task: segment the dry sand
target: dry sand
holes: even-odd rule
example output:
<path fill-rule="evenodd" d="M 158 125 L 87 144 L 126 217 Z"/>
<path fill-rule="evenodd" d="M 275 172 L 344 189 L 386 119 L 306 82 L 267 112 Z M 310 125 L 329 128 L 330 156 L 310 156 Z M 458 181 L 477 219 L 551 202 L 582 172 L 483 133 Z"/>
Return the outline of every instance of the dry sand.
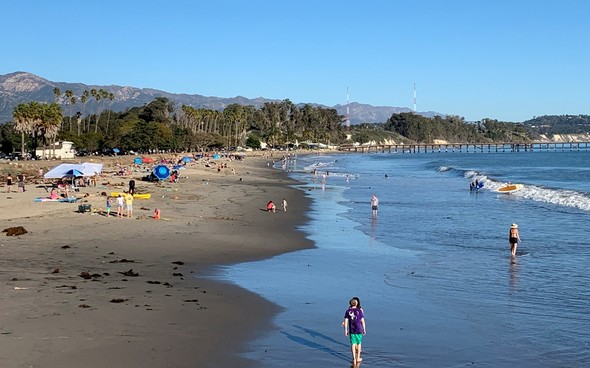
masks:
<path fill-rule="evenodd" d="M 240 356 L 249 340 L 272 328 L 272 316 L 279 311 L 278 307 L 243 289 L 206 278 L 217 266 L 259 259 L 313 246 L 296 227 L 304 221 L 309 202 L 302 192 L 291 187 L 294 183 L 283 173 L 268 167 L 271 158 L 248 157 L 242 162 L 220 159 L 229 166 L 220 172 L 197 161 L 181 172 L 181 183 L 149 183 L 138 180 L 145 172 L 134 172 L 137 191 L 153 193 L 150 200 L 134 200 L 134 218 L 104 217 L 105 199 L 100 193 L 125 190 L 130 177 L 113 176 L 117 162 L 129 165 L 133 158 L 104 159 L 105 169 L 97 187 L 84 188 L 74 195 L 81 197 L 80 203 L 33 202 L 34 198 L 47 196 L 45 189 L 28 178 L 26 193 L 5 193 L 5 187 L 0 187 L 0 213 L 1 229 L 23 226 L 28 232 L 20 236 L 0 236 L 0 291 L 3 297 L 0 319 L 0 367 L 101 367 L 249 367 L 257 364 Z M 19 167 L 0 164 L 2 173 L 23 171 L 33 174 L 39 166 L 46 168 L 55 166 L 57 162 L 28 162 Z M 267 213 L 264 209 L 268 199 L 280 204 L 283 197 L 289 202 L 288 212 Z M 91 204 L 93 212 L 77 213 L 79 203 Z M 161 221 L 152 218 L 155 207 L 161 210 Z M 124 184 L 110 188 L 103 186 L 106 182 Z"/>

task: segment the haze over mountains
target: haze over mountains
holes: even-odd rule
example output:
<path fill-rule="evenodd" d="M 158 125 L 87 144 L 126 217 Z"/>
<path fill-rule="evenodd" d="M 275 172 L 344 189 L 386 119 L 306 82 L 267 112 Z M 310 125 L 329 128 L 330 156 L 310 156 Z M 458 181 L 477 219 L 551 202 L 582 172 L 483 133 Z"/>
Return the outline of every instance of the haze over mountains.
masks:
<path fill-rule="evenodd" d="M 115 95 L 113 101 L 109 101 L 107 109 L 115 111 L 123 111 L 129 108 L 143 105 L 152 101 L 157 97 L 165 97 L 174 102 L 177 106 L 188 105 L 197 108 L 203 108 L 215 110 L 222 110 L 227 106 L 233 104 L 252 105 L 258 108 L 266 102 L 280 101 L 278 100 L 259 97 L 252 99 L 240 96 L 228 98 L 218 97 L 212 97 L 195 94 L 176 94 L 154 89 L 112 85 L 107 86 L 91 85 L 80 83 L 54 82 L 27 72 L 16 72 L 0 76 L 0 123 L 2 124 L 12 120 L 12 114 L 14 107 L 20 103 L 33 101 L 44 102 L 54 102 L 55 98 L 53 90 L 57 87 L 63 93 L 67 90 L 71 90 L 78 98 L 78 103 L 74 105 L 67 105 L 64 97 L 58 101 L 61 105 L 65 116 L 84 110 L 79 100 L 84 90 L 103 89 Z M 378 123 L 385 122 L 393 113 L 408 112 L 413 111 L 408 107 L 377 106 L 352 102 L 349 105 L 351 124 L 370 123 Z M 346 104 L 340 104 L 333 106 L 327 106 L 311 102 L 307 102 L 312 105 L 335 108 L 340 115 L 346 115 Z M 85 114 L 91 114 L 95 112 L 96 101 L 91 97 L 86 104 Z M 430 117 L 443 114 L 430 112 L 419 112 L 419 114 Z M 304 104 L 296 101 L 291 101 L 299 106 Z"/>

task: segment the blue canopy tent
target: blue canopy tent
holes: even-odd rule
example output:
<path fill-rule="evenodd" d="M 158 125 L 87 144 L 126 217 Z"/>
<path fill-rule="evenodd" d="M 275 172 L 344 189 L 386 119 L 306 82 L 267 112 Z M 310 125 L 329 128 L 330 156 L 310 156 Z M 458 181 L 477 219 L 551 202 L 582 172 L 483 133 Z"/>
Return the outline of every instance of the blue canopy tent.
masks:
<path fill-rule="evenodd" d="M 53 168 L 46 173 L 43 177 L 48 179 L 55 178 L 62 178 L 65 176 L 93 176 L 102 172 L 102 163 L 90 163 L 86 162 L 81 164 L 61 164 Z"/>
<path fill-rule="evenodd" d="M 116 154 L 120 153 L 120 150 L 117 148 L 113 148 L 112 151 Z"/>
<path fill-rule="evenodd" d="M 170 169 L 165 165 L 156 165 L 158 166 L 154 167 L 153 172 L 154 176 L 160 180 L 164 180 L 168 178 L 170 175 Z"/>

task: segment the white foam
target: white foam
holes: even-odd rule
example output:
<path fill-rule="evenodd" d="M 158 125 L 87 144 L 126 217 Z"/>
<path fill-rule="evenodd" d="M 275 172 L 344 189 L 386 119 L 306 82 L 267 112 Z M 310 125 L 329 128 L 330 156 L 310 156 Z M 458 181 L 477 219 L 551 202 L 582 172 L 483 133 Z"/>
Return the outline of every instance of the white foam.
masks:
<path fill-rule="evenodd" d="M 571 190 L 547 188 L 533 185 L 524 185 L 523 189 L 509 193 L 514 196 L 539 202 L 547 203 L 559 206 L 574 208 L 586 211 L 590 211 L 590 198 L 587 194 Z M 508 183 L 501 183 L 490 180 L 484 180 L 485 188 L 492 191 L 496 191 L 501 187 L 506 185 Z"/>

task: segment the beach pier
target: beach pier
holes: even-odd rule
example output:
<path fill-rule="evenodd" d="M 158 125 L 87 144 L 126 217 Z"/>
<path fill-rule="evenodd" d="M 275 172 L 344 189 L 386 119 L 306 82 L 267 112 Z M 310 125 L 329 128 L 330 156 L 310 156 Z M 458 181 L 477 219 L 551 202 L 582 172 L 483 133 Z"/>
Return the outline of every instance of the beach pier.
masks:
<path fill-rule="evenodd" d="M 350 145 L 345 145 L 338 147 L 339 151 L 353 152 L 358 153 L 453 153 L 499 153 L 544 151 L 551 152 L 580 151 L 586 151 L 590 149 L 590 142 L 529 142 L 525 143 L 458 143 L 436 144 L 385 144 L 363 145 L 356 146 Z"/>

